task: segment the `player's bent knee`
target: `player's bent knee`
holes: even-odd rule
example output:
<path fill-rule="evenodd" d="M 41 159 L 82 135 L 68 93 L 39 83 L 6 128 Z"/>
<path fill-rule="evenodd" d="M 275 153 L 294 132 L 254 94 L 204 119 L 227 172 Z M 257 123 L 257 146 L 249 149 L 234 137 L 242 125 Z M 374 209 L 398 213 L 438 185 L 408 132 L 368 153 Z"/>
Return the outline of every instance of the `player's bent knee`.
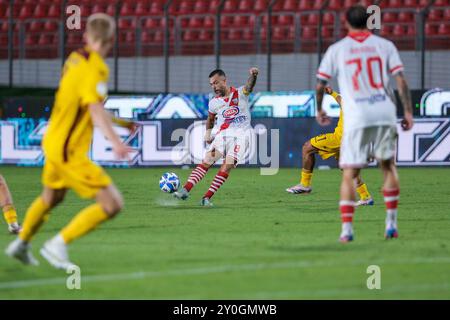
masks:
<path fill-rule="evenodd" d="M 308 155 L 314 153 L 315 153 L 315 149 L 312 145 L 310 141 L 308 141 L 303 144 L 302 151 L 304 155 Z"/>
<path fill-rule="evenodd" d="M 124 206 L 123 201 L 122 199 L 111 199 L 111 201 L 105 203 L 101 203 L 101 205 L 106 214 L 111 217 L 111 218 L 116 216 L 122 210 Z"/>
<path fill-rule="evenodd" d="M 65 189 L 60 189 L 62 190 L 56 189 L 51 189 L 45 188 L 41 195 L 42 198 L 45 204 L 46 204 L 51 208 L 55 207 L 63 201 L 65 197 L 66 191 Z"/>
<path fill-rule="evenodd" d="M 213 165 L 215 161 L 213 157 L 209 156 L 206 156 L 202 162 L 203 166 L 208 167 L 208 168 Z"/>
<path fill-rule="evenodd" d="M 111 185 L 106 188 L 100 191 L 97 196 L 97 201 L 102 207 L 105 212 L 111 217 L 115 216 L 123 209 L 124 205 L 123 198 L 121 194 L 114 185 Z"/>
<path fill-rule="evenodd" d="M 352 180 L 352 181 L 357 179 L 359 175 L 360 170 L 358 169 L 354 169 L 350 168 L 348 169 L 344 169 L 343 172 L 343 178 L 345 179 Z"/>
<path fill-rule="evenodd" d="M 224 163 L 221 165 L 220 170 L 221 171 L 228 173 L 237 166 L 238 161 L 235 159 L 231 157 L 226 157 Z"/>
<path fill-rule="evenodd" d="M 118 199 L 112 204 L 112 205 L 108 213 L 112 218 L 121 212 L 124 206 L 123 201 L 124 200 Z"/>
<path fill-rule="evenodd" d="M 220 167 L 220 171 L 228 173 L 230 173 L 230 171 L 231 171 L 233 167 L 232 167 L 228 165 L 223 165 Z"/>
<path fill-rule="evenodd" d="M 303 145 L 302 147 L 302 151 L 305 152 L 309 151 L 307 150 L 310 149 L 311 145 L 310 141 L 306 141 Z"/>
<path fill-rule="evenodd" d="M 381 160 L 380 163 L 380 167 L 385 171 L 393 171 L 397 168 L 395 166 L 395 161 L 393 159 L 390 159 L 386 160 Z"/>
<path fill-rule="evenodd" d="M 205 156 L 204 160 L 202 161 L 204 166 L 208 167 L 208 168 L 212 166 L 218 159 L 219 157 L 220 159 L 220 154 L 219 154 L 214 150 L 212 151 L 207 153 Z"/>

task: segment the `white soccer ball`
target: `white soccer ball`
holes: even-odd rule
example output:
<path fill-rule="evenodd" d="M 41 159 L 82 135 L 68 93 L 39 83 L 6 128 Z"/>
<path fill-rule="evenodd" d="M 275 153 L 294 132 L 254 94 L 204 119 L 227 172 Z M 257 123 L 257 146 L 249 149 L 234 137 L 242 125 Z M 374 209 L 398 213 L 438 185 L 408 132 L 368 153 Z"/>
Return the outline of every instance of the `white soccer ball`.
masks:
<path fill-rule="evenodd" d="M 168 193 L 172 193 L 178 190 L 178 189 L 180 185 L 180 181 L 178 177 L 175 173 L 169 172 L 163 174 L 159 182 L 159 186 L 162 191 Z"/>

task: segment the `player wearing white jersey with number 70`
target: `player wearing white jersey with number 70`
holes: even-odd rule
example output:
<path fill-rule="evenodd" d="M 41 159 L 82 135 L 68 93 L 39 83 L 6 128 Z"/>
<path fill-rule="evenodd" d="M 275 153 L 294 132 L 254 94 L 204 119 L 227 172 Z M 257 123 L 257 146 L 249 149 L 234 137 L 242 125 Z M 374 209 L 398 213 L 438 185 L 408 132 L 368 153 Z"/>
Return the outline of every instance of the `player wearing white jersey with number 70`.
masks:
<path fill-rule="evenodd" d="M 183 200 L 187 199 L 191 190 L 199 181 L 203 179 L 210 167 L 220 158 L 224 158 L 224 162 L 221 166 L 211 185 L 201 200 L 201 206 L 212 206 L 210 199 L 221 186 L 226 181 L 231 170 L 236 167 L 239 161 L 243 160 L 247 152 L 250 142 L 251 116 L 249 102 L 249 96 L 255 86 L 259 70 L 256 67 L 249 70 L 250 75 L 246 85 L 236 88 L 227 85 L 227 79 L 223 70 L 217 69 L 211 72 L 209 76 L 210 85 L 216 96 L 211 99 L 208 108 L 208 117 L 206 123 L 206 130 L 204 141 L 209 145 L 205 156 L 202 162 L 192 172 L 183 188 L 181 190 L 174 193 L 175 197 Z M 217 129 L 214 135 L 212 131 L 217 118 Z"/>
<path fill-rule="evenodd" d="M 366 166 L 370 157 L 375 157 L 379 162 L 384 175 L 383 191 L 387 212 L 385 235 L 386 239 L 398 238 L 397 223 L 397 207 L 399 196 L 399 181 L 394 159 L 395 153 L 397 133 L 396 124 L 396 107 L 392 92 L 389 88 L 389 80 L 390 76 L 394 77 L 398 88 L 404 111 L 403 130 L 409 130 L 413 125 L 412 107 L 410 92 L 405 78 L 403 74 L 403 66 L 396 48 L 392 42 L 369 32 L 367 26 L 368 15 L 364 6 L 356 5 L 349 8 L 346 13 L 346 24 L 349 31 L 348 36 L 329 47 L 322 60 L 317 73 L 318 82 L 317 91 L 317 119 L 320 125 L 327 125 L 330 121 L 322 107 L 324 91 L 328 81 L 336 76 L 343 101 L 344 127 L 341 149 L 340 166 L 343 170 L 343 175 L 341 187 L 340 206 L 342 223 L 341 242 L 348 242 L 353 240 L 353 216 L 355 208 L 355 190 L 354 179 L 360 174 L 360 169 Z"/>

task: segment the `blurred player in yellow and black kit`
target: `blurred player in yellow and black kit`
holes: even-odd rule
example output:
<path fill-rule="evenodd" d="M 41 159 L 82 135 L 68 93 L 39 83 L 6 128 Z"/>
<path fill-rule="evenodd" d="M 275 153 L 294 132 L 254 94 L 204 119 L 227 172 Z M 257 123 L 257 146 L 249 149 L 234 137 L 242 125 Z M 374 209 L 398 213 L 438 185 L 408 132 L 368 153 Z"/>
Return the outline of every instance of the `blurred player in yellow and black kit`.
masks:
<path fill-rule="evenodd" d="M 40 227 L 48 218 L 51 210 L 63 200 L 67 190 L 72 188 L 81 198 L 95 199 L 96 203 L 87 207 L 77 214 L 70 223 L 53 238 L 46 242 L 40 251 L 41 255 L 55 268 L 66 269 L 71 266 L 67 251 L 67 245 L 94 229 L 103 222 L 115 216 L 123 207 L 122 196 L 102 168 L 90 161 L 88 154 L 92 139 L 94 125 L 98 126 L 111 143 L 116 157 L 120 159 L 127 158 L 132 149 L 123 143 L 113 129 L 113 118 L 104 109 L 103 102 L 107 94 L 107 86 L 109 71 L 104 59 L 113 45 L 115 28 L 114 20 L 108 15 L 99 13 L 89 17 L 84 36 L 86 47 L 70 54 L 65 64 L 49 123 L 43 142 L 43 148 L 46 159 L 42 174 L 43 192 L 29 207 L 23 224 L 23 229 L 16 240 L 12 242 L 6 250 L 6 254 L 17 259 L 26 264 L 38 265 L 38 261 L 32 256 L 29 243 Z M 133 124 L 116 121 L 133 129 Z"/>
<path fill-rule="evenodd" d="M 3 211 L 4 218 L 8 225 L 8 231 L 13 234 L 17 234 L 20 232 L 21 228 L 18 222 L 17 213 L 13 201 L 11 193 L 4 177 L 0 173 L 0 205 Z"/>
<path fill-rule="evenodd" d="M 300 184 L 294 186 L 286 189 L 287 192 L 295 194 L 309 194 L 312 190 L 311 183 L 315 161 L 315 154 L 319 154 L 324 160 L 334 156 L 338 161 L 343 131 L 343 119 L 342 108 L 341 108 L 339 120 L 334 132 L 320 135 L 312 138 L 303 145 L 302 170 Z M 373 205 L 374 202 L 365 184 L 359 175 L 356 179 L 357 191 L 360 197 L 360 199 L 357 205 Z M 342 105 L 341 96 L 329 87 L 325 87 L 325 92 L 333 97 L 340 106 Z"/>

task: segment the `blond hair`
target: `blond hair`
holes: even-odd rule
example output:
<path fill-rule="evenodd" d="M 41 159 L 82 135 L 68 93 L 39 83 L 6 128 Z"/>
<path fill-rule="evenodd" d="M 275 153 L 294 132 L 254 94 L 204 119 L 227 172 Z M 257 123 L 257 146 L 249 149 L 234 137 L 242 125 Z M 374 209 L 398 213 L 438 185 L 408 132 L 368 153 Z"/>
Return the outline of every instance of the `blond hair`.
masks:
<path fill-rule="evenodd" d="M 86 28 L 86 33 L 91 36 L 92 40 L 96 41 L 100 40 L 104 44 L 113 39 L 115 32 L 116 27 L 114 19 L 110 16 L 104 13 L 95 13 L 88 17 Z"/>

